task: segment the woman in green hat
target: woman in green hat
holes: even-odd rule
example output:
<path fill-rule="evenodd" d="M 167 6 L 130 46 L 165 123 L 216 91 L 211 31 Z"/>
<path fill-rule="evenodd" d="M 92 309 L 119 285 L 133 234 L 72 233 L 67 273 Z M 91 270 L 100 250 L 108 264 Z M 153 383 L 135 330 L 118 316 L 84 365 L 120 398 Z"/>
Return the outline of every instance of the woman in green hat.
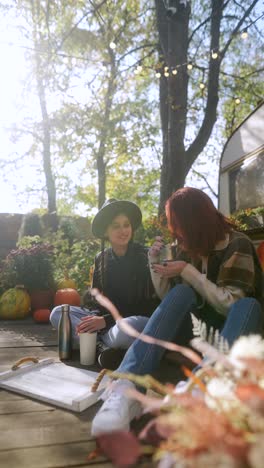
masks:
<path fill-rule="evenodd" d="M 148 249 L 133 241 L 133 234 L 140 225 L 142 220 L 142 215 L 138 206 L 134 203 L 124 200 L 108 199 L 96 215 L 92 224 L 92 231 L 94 235 L 102 240 L 102 250 L 95 258 L 92 286 L 97 288 L 109 298 L 122 313 L 125 320 L 139 331 L 143 330 L 151 314 L 155 309 L 159 301 L 154 291 L 148 265 Z M 89 293 L 84 296 L 84 308 L 71 306 L 71 314 L 73 347 L 79 348 L 79 333 L 86 332 L 98 332 L 98 361 L 101 366 L 110 369 L 115 369 L 121 361 L 126 351 L 134 339 L 124 333 L 115 322 L 109 312 L 96 303 L 92 303 Z M 50 318 L 52 325 L 58 329 L 61 312 L 61 306 L 53 308 Z M 105 241 L 109 241 L 110 247 L 105 250 L 104 245 Z"/>

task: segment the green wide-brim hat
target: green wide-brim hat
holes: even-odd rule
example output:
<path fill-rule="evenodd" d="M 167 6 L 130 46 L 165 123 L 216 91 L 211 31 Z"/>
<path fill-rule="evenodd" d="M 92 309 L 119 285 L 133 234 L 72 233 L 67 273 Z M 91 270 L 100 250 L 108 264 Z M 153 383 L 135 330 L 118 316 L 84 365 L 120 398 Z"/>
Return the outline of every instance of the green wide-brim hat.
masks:
<path fill-rule="evenodd" d="M 112 220 L 119 214 L 125 214 L 129 219 L 131 223 L 133 231 L 134 231 L 138 228 L 142 221 L 142 214 L 140 208 L 134 203 L 129 201 L 123 200 L 118 200 L 113 198 L 106 201 L 96 215 L 92 223 L 92 232 L 94 236 L 100 238 L 104 238 L 107 227 L 111 224 Z"/>

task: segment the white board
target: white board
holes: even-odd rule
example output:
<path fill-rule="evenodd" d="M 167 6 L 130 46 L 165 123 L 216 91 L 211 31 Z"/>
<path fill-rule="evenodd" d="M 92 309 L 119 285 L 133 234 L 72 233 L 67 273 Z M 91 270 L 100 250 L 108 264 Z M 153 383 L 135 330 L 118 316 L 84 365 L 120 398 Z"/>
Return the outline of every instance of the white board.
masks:
<path fill-rule="evenodd" d="M 109 379 L 105 375 L 96 392 L 90 390 L 99 374 L 85 369 L 80 369 L 69 366 L 61 362 L 56 362 L 52 359 L 44 359 L 36 363 L 24 365 L 16 370 L 11 370 L 0 373 L 0 388 L 14 392 L 58 406 L 71 410 L 75 412 L 80 412 L 97 402 L 98 398 L 104 390 Z"/>

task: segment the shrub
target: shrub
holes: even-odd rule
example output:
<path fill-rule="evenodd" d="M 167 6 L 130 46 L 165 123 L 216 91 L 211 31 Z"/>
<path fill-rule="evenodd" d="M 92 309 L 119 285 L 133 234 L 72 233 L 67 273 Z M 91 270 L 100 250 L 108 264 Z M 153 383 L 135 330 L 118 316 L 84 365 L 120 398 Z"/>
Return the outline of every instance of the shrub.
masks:
<path fill-rule="evenodd" d="M 100 241 L 93 239 L 72 242 L 72 239 L 67 238 L 64 231 L 58 230 L 56 233 L 50 234 L 48 238 L 50 243 L 53 245 L 54 253 L 54 277 L 57 282 L 64 278 L 66 273 L 70 279 L 74 280 L 77 285 L 78 291 L 82 291 L 87 288 L 90 282 L 90 271 L 93 265 L 94 259 L 95 256 L 100 249 Z"/>
<path fill-rule="evenodd" d="M 242 231 L 256 228 L 263 227 L 264 221 L 263 223 L 264 210 L 264 206 L 259 206 L 261 207 L 253 208 L 249 208 L 242 210 L 240 210 L 236 212 L 231 215 L 230 216 L 231 221 L 233 221 L 238 229 Z"/>
<path fill-rule="evenodd" d="M 162 236 L 165 243 L 172 242 L 172 237 L 168 229 L 165 215 L 159 217 L 157 216 L 152 216 L 144 220 L 143 225 L 136 231 L 135 236 L 135 240 L 144 244 L 150 247 L 154 241 L 156 236 Z"/>
<path fill-rule="evenodd" d="M 48 289 L 53 287 L 53 246 L 50 244 L 42 241 L 39 236 L 29 237 L 31 236 L 27 236 L 18 244 L 19 248 L 11 251 L 3 262 L 0 277 L 3 289 L 13 288 L 17 285 L 24 285 L 25 288 L 29 290 L 40 289 Z"/>

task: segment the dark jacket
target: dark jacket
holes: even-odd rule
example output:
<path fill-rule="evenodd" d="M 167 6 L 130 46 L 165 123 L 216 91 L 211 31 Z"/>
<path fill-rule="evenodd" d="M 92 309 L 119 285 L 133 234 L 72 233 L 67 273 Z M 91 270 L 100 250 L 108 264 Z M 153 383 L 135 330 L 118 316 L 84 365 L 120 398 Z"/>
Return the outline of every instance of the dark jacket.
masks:
<path fill-rule="evenodd" d="M 160 302 L 155 293 L 150 274 L 147 255 L 148 249 L 138 243 L 130 242 L 125 256 L 118 257 L 111 248 L 106 249 L 95 257 L 92 287 L 97 288 L 112 301 L 123 317 L 136 316 L 150 316 Z M 106 322 L 106 328 L 101 332 L 105 332 L 116 323 L 109 312 L 97 303 L 94 303 L 92 308 L 95 309 L 97 314 L 104 317 Z M 91 303 L 88 307 L 91 308 Z"/>

